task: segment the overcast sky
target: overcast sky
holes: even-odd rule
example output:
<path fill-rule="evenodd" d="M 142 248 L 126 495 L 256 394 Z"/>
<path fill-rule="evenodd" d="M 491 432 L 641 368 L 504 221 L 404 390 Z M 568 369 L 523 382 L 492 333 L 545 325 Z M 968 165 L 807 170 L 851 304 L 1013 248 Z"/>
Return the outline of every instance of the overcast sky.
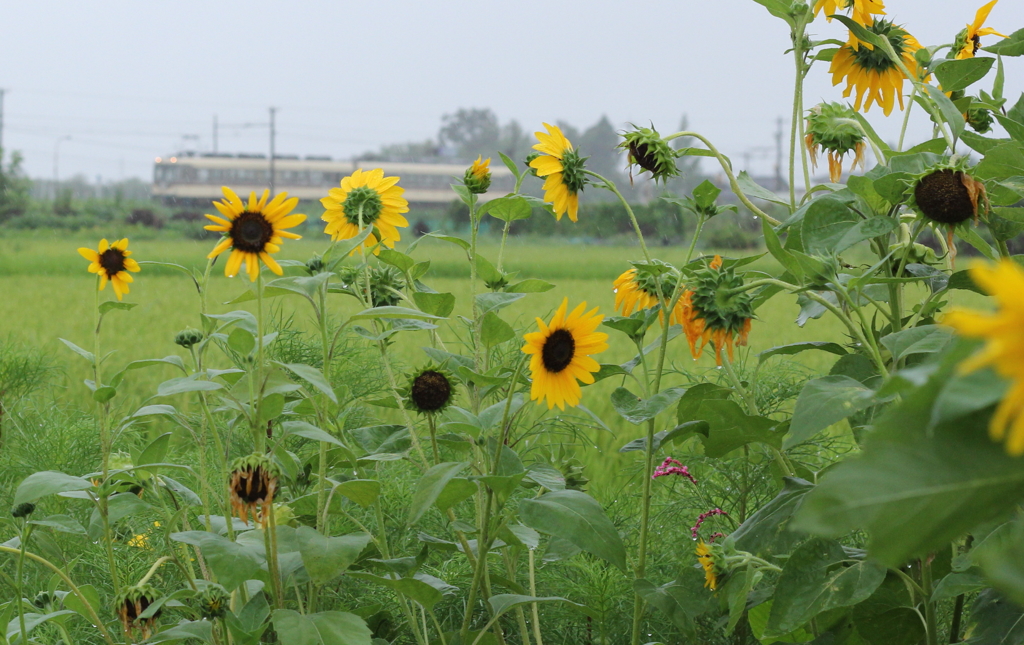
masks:
<path fill-rule="evenodd" d="M 523 0 L 517 2 L 271 1 L 224 2 L 213 0 L 61 2 L 5 0 L 0 27 L 0 88 L 5 88 L 4 148 L 23 151 L 30 176 L 52 178 L 55 146 L 59 139 L 60 176 L 84 173 L 90 181 L 151 176 L 153 158 L 187 148 L 210 151 L 214 114 L 221 123 L 219 148 L 223 152 L 267 152 L 267 107 L 278 106 L 278 151 L 282 154 L 327 154 L 342 159 L 386 144 L 435 137 L 442 115 L 463 107 L 491 107 L 503 123 L 513 117 L 532 132 L 544 121 L 564 120 L 584 128 L 606 114 L 615 125 L 653 122 L 661 132 L 673 132 L 683 114 L 739 165 L 749 152 L 753 172 L 769 173 L 776 120 L 790 113 L 792 68 L 787 27 L 751 0 L 656 0 L 646 2 Z M 888 12 L 925 44 L 947 43 L 973 16 L 982 0 L 888 0 Z M 1006 34 L 1024 26 L 1024 1 L 1002 0 L 986 23 Z M 842 87 L 832 87 L 826 64 L 818 64 L 809 78 L 807 106 L 822 100 L 840 100 Z M 1007 95 L 1015 98 L 1024 88 L 1024 59 L 1006 59 Z M 868 115 L 885 138 L 896 138 L 899 115 L 885 120 L 876 107 Z M 811 27 L 816 37 L 846 38 L 843 27 L 820 20 Z M 920 141 L 929 133 L 919 117 L 913 136 Z"/>

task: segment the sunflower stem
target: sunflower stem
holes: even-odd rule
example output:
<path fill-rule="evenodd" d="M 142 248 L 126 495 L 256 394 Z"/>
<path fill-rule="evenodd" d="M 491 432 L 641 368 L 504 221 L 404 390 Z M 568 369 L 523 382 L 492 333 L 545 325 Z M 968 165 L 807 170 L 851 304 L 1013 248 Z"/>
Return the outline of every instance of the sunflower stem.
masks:
<path fill-rule="evenodd" d="M 275 598 L 275 606 L 279 609 L 284 608 L 284 594 L 278 561 L 275 508 L 272 501 L 264 505 L 264 513 L 268 513 L 267 524 L 264 528 L 265 547 L 267 555 L 268 572 L 272 582 L 272 587 Z"/>
<path fill-rule="evenodd" d="M 614 183 L 602 176 L 589 170 L 583 170 L 586 174 L 590 175 L 604 183 L 604 187 L 615 195 L 623 205 L 629 217 L 646 261 L 650 264 L 652 257 L 648 250 L 641 230 L 636 217 L 629 203 L 617 188 Z"/>
<path fill-rule="evenodd" d="M 264 355 L 264 320 L 262 271 L 257 272 L 257 355 L 255 369 L 255 394 L 252 400 L 253 406 L 253 418 L 254 438 L 256 442 L 257 451 L 263 453 L 266 449 L 266 435 L 262 428 L 258 427 L 260 422 L 259 412 L 262 405 Z"/>
<path fill-rule="evenodd" d="M 698 215 L 697 225 L 687 252 L 684 266 L 688 264 L 691 260 L 696 247 L 697 242 L 701 234 L 703 226 L 706 220 L 706 218 L 702 215 Z"/>
<path fill-rule="evenodd" d="M 802 92 L 804 77 L 804 59 L 803 42 L 806 25 L 805 18 L 797 18 L 797 24 L 792 35 L 795 66 L 795 74 L 790 143 L 789 168 L 788 178 L 791 209 L 795 211 L 797 207 L 796 194 L 796 158 L 798 142 L 798 135 L 802 128 Z M 804 161 L 805 182 L 809 191 L 809 176 L 806 164 L 806 158 L 801 155 Z"/>
<path fill-rule="evenodd" d="M 918 91 L 917 85 L 913 85 L 912 90 L 904 116 L 897 147 L 897 151 L 902 152 L 910 116 Z M 883 161 L 879 160 L 879 164 Z"/>
<path fill-rule="evenodd" d="M 25 552 L 29 535 L 32 527 L 28 522 L 27 518 L 22 518 L 22 529 L 19 544 L 19 550 L 16 571 L 16 596 L 15 601 L 17 605 L 19 626 L 21 634 L 21 643 L 28 643 L 26 624 L 24 615 L 23 596 L 23 584 Z"/>

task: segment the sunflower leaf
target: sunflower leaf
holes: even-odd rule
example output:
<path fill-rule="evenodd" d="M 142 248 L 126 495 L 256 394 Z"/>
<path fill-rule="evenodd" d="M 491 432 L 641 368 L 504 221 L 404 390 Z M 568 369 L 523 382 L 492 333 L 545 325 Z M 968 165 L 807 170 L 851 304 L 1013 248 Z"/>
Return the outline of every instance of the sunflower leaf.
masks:
<path fill-rule="evenodd" d="M 1021 29 L 1011 34 L 1010 36 L 992 45 L 983 48 L 984 51 L 1002 56 L 1009 56 L 1013 57 L 1024 56 L 1024 29 Z"/>
<path fill-rule="evenodd" d="M 990 70 L 995 62 L 995 58 L 983 57 L 977 57 L 961 60 L 947 60 L 935 66 L 933 70 L 944 91 L 950 92 L 962 90 L 983 78 Z"/>

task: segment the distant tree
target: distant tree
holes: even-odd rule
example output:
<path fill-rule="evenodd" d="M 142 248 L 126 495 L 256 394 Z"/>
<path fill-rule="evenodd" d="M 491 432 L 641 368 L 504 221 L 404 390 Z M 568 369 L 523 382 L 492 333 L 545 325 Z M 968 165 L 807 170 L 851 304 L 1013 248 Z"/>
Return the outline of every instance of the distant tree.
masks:
<path fill-rule="evenodd" d="M 466 160 L 482 155 L 489 156 L 498 149 L 501 132 L 497 116 L 488 108 L 463 108 L 452 114 L 445 114 L 442 119 L 442 125 L 438 134 L 438 140 L 442 148 L 450 148 L 456 157 Z"/>
<path fill-rule="evenodd" d="M 618 183 L 624 167 L 624 159 L 618 152 L 619 137 L 607 116 L 602 116 L 599 121 L 585 130 L 578 138 L 578 146 L 582 154 L 589 157 L 587 164 L 589 169 Z"/>
<path fill-rule="evenodd" d="M 439 156 L 439 145 L 430 138 L 424 141 L 385 145 L 379 151 L 362 153 L 358 158 L 359 160 L 376 161 L 409 162 L 425 162 L 436 161 Z"/>
<path fill-rule="evenodd" d="M 23 159 L 20 153 L 16 151 L 12 153 L 10 160 L 5 168 L 2 162 L 3 157 L 2 150 L 0 150 L 0 223 L 21 215 L 27 211 L 30 201 L 31 182 L 24 173 L 22 167 Z"/>
<path fill-rule="evenodd" d="M 531 151 L 533 143 L 532 133 L 527 132 L 515 119 L 501 127 L 501 131 L 498 148 L 497 149 L 517 162 L 522 162 Z"/>

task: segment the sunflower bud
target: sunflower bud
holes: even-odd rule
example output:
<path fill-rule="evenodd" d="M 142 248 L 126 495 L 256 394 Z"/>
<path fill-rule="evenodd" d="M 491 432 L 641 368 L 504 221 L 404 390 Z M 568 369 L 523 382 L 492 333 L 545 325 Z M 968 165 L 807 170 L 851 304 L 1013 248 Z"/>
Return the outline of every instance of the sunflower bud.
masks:
<path fill-rule="evenodd" d="M 35 597 L 32 602 L 33 606 L 47 613 L 52 611 L 60 605 L 60 599 L 57 595 L 47 591 L 40 591 Z"/>
<path fill-rule="evenodd" d="M 223 617 L 229 608 L 230 602 L 230 595 L 220 585 L 211 585 L 204 590 L 195 600 L 196 606 L 200 614 L 204 619 L 211 620 Z"/>
<path fill-rule="evenodd" d="M 34 504 L 25 502 L 14 506 L 11 511 L 12 516 L 17 519 L 25 518 L 32 514 L 36 507 Z"/>
<path fill-rule="evenodd" d="M 465 172 L 463 180 L 464 184 L 469 191 L 474 194 L 481 194 L 486 193 L 491 183 L 491 172 L 489 168 L 490 158 L 486 160 L 481 161 L 483 155 L 480 155 Z"/>
<path fill-rule="evenodd" d="M 806 125 L 805 144 L 810 155 L 813 167 L 817 168 L 817 155 L 821 149 L 827 152 L 830 180 L 837 184 L 842 178 L 842 163 L 845 155 L 854 153 L 854 160 L 850 167 L 851 171 L 858 166 L 864 167 L 864 155 L 866 144 L 863 132 L 854 124 L 855 114 L 849 107 L 839 103 L 822 103 L 808 110 Z"/>
<path fill-rule="evenodd" d="M 982 107 L 975 108 L 971 107 L 968 111 L 966 115 L 967 124 L 973 129 L 980 134 L 988 133 L 992 128 L 994 121 L 991 111 Z"/>
<path fill-rule="evenodd" d="M 311 276 L 316 275 L 324 271 L 326 266 L 321 255 L 315 255 L 305 262 L 305 269 Z"/>
<path fill-rule="evenodd" d="M 436 414 L 441 412 L 449 406 L 453 400 L 455 391 L 452 375 L 443 368 L 428 365 L 418 370 L 410 376 L 406 392 L 406 397 L 411 405 L 411 409 L 423 414 Z"/>
<path fill-rule="evenodd" d="M 539 177 L 536 169 L 531 166 L 531 162 L 538 158 L 538 157 L 543 156 L 538 152 L 530 152 L 525 159 L 525 163 L 528 168 L 530 173 L 535 177 Z"/>
<path fill-rule="evenodd" d="M 397 305 L 402 299 L 401 293 L 407 286 L 403 274 L 396 268 L 388 265 L 371 267 L 369 270 L 370 298 L 373 307 Z M 361 268 L 352 266 L 345 266 L 338 271 L 338 275 L 353 294 L 365 294 L 366 288 L 366 279 Z"/>
<path fill-rule="evenodd" d="M 621 134 L 624 140 L 618 147 L 628 150 L 628 163 L 630 167 L 635 164 L 641 168 L 640 175 L 644 172 L 649 172 L 655 182 L 660 181 L 664 182 L 671 178 L 680 175 L 675 162 L 676 153 L 660 136 L 654 128 L 636 128 L 635 130 Z"/>
<path fill-rule="evenodd" d="M 247 524 L 251 512 L 254 520 L 265 524 L 269 518 L 268 511 L 272 508 L 273 498 L 277 488 L 279 472 L 271 460 L 262 454 L 254 453 L 249 456 L 238 458 L 231 464 L 230 487 L 230 501 L 232 509 Z"/>
<path fill-rule="evenodd" d="M 175 343 L 184 348 L 189 349 L 203 340 L 204 336 L 202 332 L 193 328 L 187 328 L 177 333 L 174 340 Z"/>
<path fill-rule="evenodd" d="M 157 619 L 162 611 L 157 610 L 154 615 L 144 619 L 140 619 L 141 614 L 156 601 L 158 594 L 152 586 L 146 584 L 124 588 L 115 598 L 114 605 L 115 612 L 121 621 L 125 634 L 132 635 L 140 631 L 143 640 L 148 639 L 151 635 Z"/>

